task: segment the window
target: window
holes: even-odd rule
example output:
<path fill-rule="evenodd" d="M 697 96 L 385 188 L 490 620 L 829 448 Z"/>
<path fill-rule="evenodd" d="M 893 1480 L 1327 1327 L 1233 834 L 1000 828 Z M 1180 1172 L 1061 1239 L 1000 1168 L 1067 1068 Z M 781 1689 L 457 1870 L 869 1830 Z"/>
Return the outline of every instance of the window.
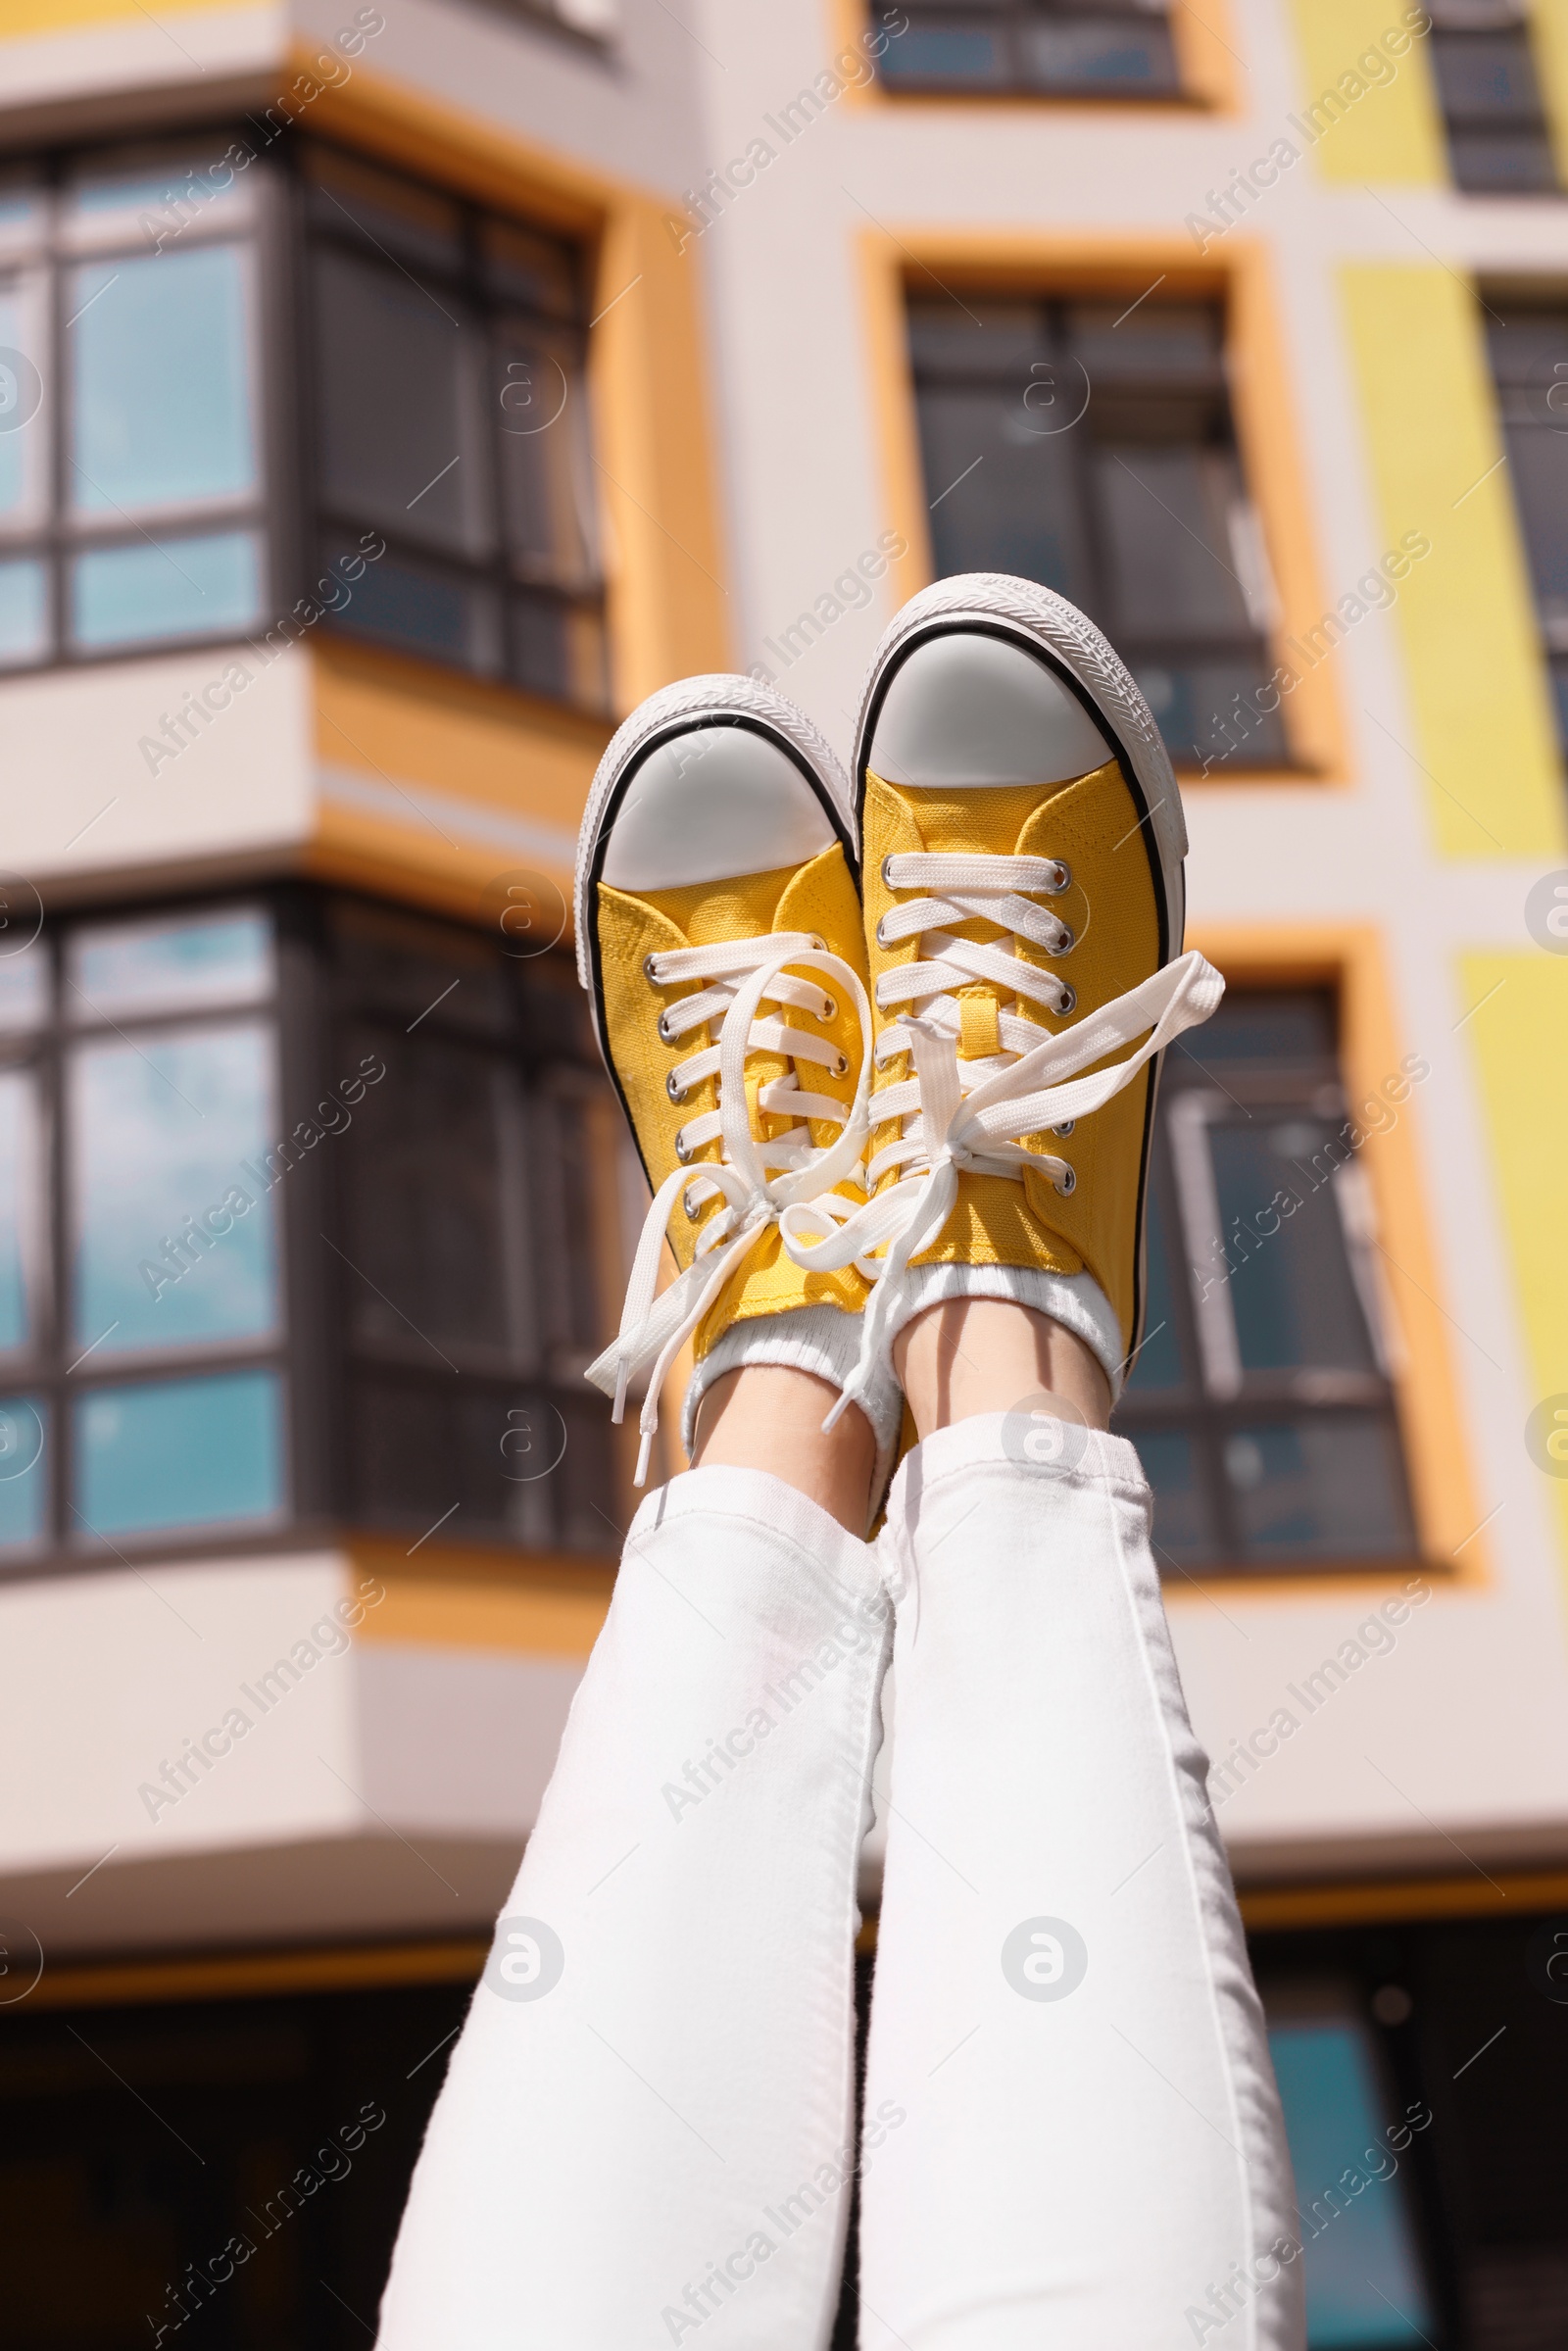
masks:
<path fill-rule="evenodd" d="M 0 1119 L 7 1209 L 0 1321 L 7 1395 L 0 1402 L 0 1555 L 121 1543 L 150 1529 L 269 1523 L 280 1513 L 288 1486 L 277 1204 L 249 1173 L 277 1128 L 277 977 L 270 923 L 260 906 L 240 905 L 172 920 L 86 921 L 54 940 L 37 939 L 0 967 Z"/>
<path fill-rule="evenodd" d="M 571 245 L 313 145 L 270 146 L 266 122 L 250 119 L 178 154 L 72 157 L 0 180 L 0 669 L 262 632 L 280 646 L 317 625 L 597 710 L 607 706 L 603 606 L 589 458 L 581 256 Z M 305 384 L 296 400 L 281 379 L 282 352 L 297 351 Z M 272 476 L 302 486 L 303 513 L 269 484 Z M 283 285 L 298 289 L 297 331 L 288 332 Z M 300 590 L 329 576 L 325 613 Z M 295 550 L 314 560 L 297 579 Z"/>
<path fill-rule="evenodd" d="M 1485 325 L 1518 518 L 1532 574 L 1538 616 L 1551 679 L 1560 741 L 1568 747 L 1568 304 L 1524 307 L 1499 296 L 1486 301 Z"/>
<path fill-rule="evenodd" d="M 1396 2102 L 1385 2087 L 1377 2050 L 1353 1993 L 1320 1983 L 1269 2000 L 1269 2043 L 1281 2098 L 1295 2180 L 1309 2351 L 1390 2351 L 1431 2343 L 1441 2324 L 1426 2278 L 1404 2161 L 1423 2114 L 1430 2128 L 1430 2111 L 1421 2100 Z"/>
<path fill-rule="evenodd" d="M 53 2013 L 18 1996 L 19 1956 L 14 1937 L 0 2063 L 0 2192 L 8 2218 L 7 2329 L 33 2351 L 152 2343 L 193 2326 L 187 2345 L 311 2345 L 311 2351 L 348 2351 L 366 2336 L 383 2287 L 415 2163 L 453 2042 L 474 1992 L 468 1981 L 252 1998 L 75 2008 Z"/>
<path fill-rule="evenodd" d="M 1335 1053 L 1334 1002 L 1324 994 L 1231 993 L 1210 1024 L 1166 1053 L 1150 1179 L 1147 1334 L 1118 1409 L 1117 1426 L 1136 1443 L 1155 1495 L 1155 1551 L 1177 1569 L 1308 1567 L 1413 1557 L 1416 1545 L 1393 1403 L 1367 1175 L 1347 1141 L 1347 1109 Z"/>
<path fill-rule="evenodd" d="M 613 1489 L 607 1419 L 579 1376 L 603 1339 L 598 1271 L 615 1209 L 597 1203 L 598 1169 L 617 1163 L 594 1122 L 613 1123 L 569 968 L 549 953 L 518 964 L 475 934 L 309 893 L 62 925 L 0 963 L 0 1563 L 258 1531 L 325 1518 L 600 1552 L 613 1545 L 600 1507 Z"/>
<path fill-rule="evenodd" d="M 1525 193 L 1556 190 L 1558 179 L 1532 52 L 1523 0 L 1432 0 L 1434 65 L 1455 184 L 1470 192 Z"/>
<path fill-rule="evenodd" d="M 340 1287 L 346 1360 L 348 1514 L 358 1522 L 425 1530 L 461 1501 L 450 1531 L 602 1553 L 617 1546 L 607 1408 L 581 1376 L 608 1337 L 601 1270 L 618 1251 L 619 1115 L 590 1038 L 585 1001 L 566 958 L 544 955 L 515 964 L 470 934 L 382 910 L 342 905 L 334 920 L 339 1060 L 346 1069 L 382 1061 L 388 1077 L 368 1096 L 344 1144 Z"/>
<path fill-rule="evenodd" d="M 131 650 L 154 641 L 237 635 L 259 623 L 270 599 L 261 417 L 258 227 L 265 190 L 237 181 L 211 201 L 174 249 L 153 251 L 142 224 L 148 206 L 194 175 L 188 164 L 152 168 L 105 158 L 46 177 L 14 176 L 0 186 L 0 423 L 8 427 L 0 441 L 0 667 Z"/>
<path fill-rule="evenodd" d="M 885 84 L 893 90 L 1044 94 L 1114 98 L 1168 97 L 1179 92 L 1179 77 L 1163 0 L 904 0 L 903 6 L 876 9 L 876 23 L 892 36 L 879 66 Z"/>
<path fill-rule="evenodd" d="M 356 549 L 367 527 L 384 537 L 389 552 L 366 573 L 335 625 L 362 636 L 596 709 L 608 700 L 588 452 L 580 270 L 571 248 L 324 151 L 312 151 L 306 169 L 318 552 L 320 570 Z"/>
<path fill-rule="evenodd" d="M 1251 1950 L 1279 2077 L 1300 2218 L 1288 2223 L 1303 2243 L 1309 2351 L 1396 2344 L 1434 2351 L 1544 2351 L 1568 2341 L 1568 2134 L 1562 2121 L 1568 2078 L 1562 1983 L 1549 1974 L 1568 1946 L 1568 1915 L 1533 1912 L 1509 1894 L 1515 1918 L 1395 1918 L 1325 1930 L 1298 1928 L 1252 1936 Z"/>
<path fill-rule="evenodd" d="M 909 324 L 923 464 L 938 574 L 983 569 L 1016 573 L 1054 588 L 1087 611 L 1104 629 L 1137 677 L 1176 760 L 1198 764 L 1234 748 L 1224 722 L 1245 697 L 1255 719 L 1254 692 L 1271 674 L 1266 635 L 1274 620 L 1274 595 L 1256 515 L 1248 498 L 1233 435 L 1224 372 L 1222 312 L 1217 304 L 1005 302 L 973 297 L 963 303 L 911 301 Z M 1283 762 L 1287 748 L 1277 710 L 1251 728 L 1250 763 Z"/>

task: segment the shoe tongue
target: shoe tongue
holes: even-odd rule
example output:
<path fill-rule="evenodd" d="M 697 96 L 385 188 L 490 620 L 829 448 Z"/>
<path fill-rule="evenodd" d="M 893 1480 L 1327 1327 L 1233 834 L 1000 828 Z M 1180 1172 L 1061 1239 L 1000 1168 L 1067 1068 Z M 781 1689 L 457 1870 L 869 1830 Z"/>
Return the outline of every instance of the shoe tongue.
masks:
<path fill-rule="evenodd" d="M 948 787 L 898 787 L 915 818 L 925 850 L 930 854 L 1010 855 L 1031 815 L 1062 787 L 1035 785 L 980 787 L 957 790 Z"/>
<path fill-rule="evenodd" d="M 692 947 L 749 938 L 793 925 L 778 920 L 782 900 L 800 868 L 794 863 L 769 872 L 637 894 L 682 931 Z"/>

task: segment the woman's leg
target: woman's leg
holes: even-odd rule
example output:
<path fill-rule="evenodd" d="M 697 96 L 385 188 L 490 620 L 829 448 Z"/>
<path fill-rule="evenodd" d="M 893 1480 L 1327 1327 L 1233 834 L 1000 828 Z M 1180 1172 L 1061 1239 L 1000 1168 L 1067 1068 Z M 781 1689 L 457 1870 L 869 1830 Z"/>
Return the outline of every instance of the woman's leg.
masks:
<path fill-rule="evenodd" d="M 825 1439 L 819 1427 L 831 1392 L 807 1374 L 765 1366 L 715 1385 L 700 1465 L 645 1499 L 630 1531 L 610 1615 L 572 1708 L 555 1774 L 429 2128 L 382 2306 L 381 2351 L 484 2351 L 534 2343 L 559 2351 L 628 2351 L 688 2341 L 717 2313 L 734 2351 L 818 2351 L 832 2327 L 853 2160 L 853 1970 L 857 1876 L 887 1636 L 875 1555 L 844 1523 L 862 1525 L 873 1445 L 865 1422 L 852 1410 Z"/>
<path fill-rule="evenodd" d="M 897 1601 L 897 1741 L 869 2052 L 867 2160 L 861 2230 L 861 2343 L 870 2351 L 1162 2351 L 1214 2336 L 1236 2351 L 1292 2351 L 1301 2341 L 1299 2269 L 1272 2249 L 1295 2244 L 1292 2185 L 1267 2048 L 1228 1873 L 1183 1700 L 1148 1542 L 1149 1497 L 1133 1446 L 1104 1433 L 1104 1374 L 1077 1339 L 1022 1308 L 975 1298 L 933 1309 L 904 1333 L 898 1360 L 923 1441 L 899 1471 L 882 1543 Z M 1062 1417 L 1038 1417 L 1044 1389 L 1066 1400 Z"/>
<path fill-rule="evenodd" d="M 821 1425 L 837 1396 L 827 1380 L 768 1363 L 758 1363 L 720 1377 L 705 1392 L 697 1416 L 693 1459 L 694 1467 L 766 1467 L 809 1497 L 853 1536 L 864 1533 L 877 1445 L 869 1424 L 859 1409 L 850 1408 L 830 1431 Z"/>

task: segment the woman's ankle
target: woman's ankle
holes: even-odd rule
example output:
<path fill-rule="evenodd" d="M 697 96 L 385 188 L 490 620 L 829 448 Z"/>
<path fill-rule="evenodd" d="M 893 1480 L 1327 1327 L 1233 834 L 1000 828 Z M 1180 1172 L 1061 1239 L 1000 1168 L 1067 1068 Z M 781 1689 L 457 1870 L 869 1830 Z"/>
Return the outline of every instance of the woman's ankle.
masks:
<path fill-rule="evenodd" d="M 894 1363 L 921 1439 L 954 1422 L 985 1413 L 1006 1412 L 1029 1399 L 1038 1411 L 1046 1395 L 1061 1398 L 1064 1416 L 1103 1430 L 1108 1424 L 1111 1402 L 1109 1383 L 1096 1355 L 1078 1336 L 1045 1315 L 1011 1301 L 983 1298 L 959 1298 L 936 1303 L 910 1319 L 894 1342 Z"/>
<path fill-rule="evenodd" d="M 865 1531 L 877 1445 L 869 1423 L 857 1406 L 848 1407 L 829 1432 L 821 1427 L 839 1393 L 829 1382 L 799 1369 L 771 1364 L 750 1364 L 719 1376 L 704 1396 L 699 1409 L 692 1457 L 693 1468 L 730 1466 L 762 1470 L 801 1492 L 858 1538 Z"/>

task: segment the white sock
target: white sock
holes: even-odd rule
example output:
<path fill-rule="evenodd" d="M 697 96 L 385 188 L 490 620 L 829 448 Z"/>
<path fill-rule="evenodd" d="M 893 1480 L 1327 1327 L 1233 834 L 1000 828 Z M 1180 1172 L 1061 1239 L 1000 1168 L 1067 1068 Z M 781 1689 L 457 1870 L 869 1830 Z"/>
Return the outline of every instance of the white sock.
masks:
<path fill-rule="evenodd" d="M 1043 1269 L 985 1263 L 934 1263 L 910 1266 L 901 1311 L 887 1333 L 888 1346 L 908 1321 L 928 1307 L 951 1298 L 973 1297 L 998 1298 L 1032 1308 L 1064 1326 L 1087 1345 L 1106 1374 L 1114 1403 L 1119 1398 L 1126 1372 L 1126 1347 L 1116 1315 L 1101 1287 L 1088 1272 L 1070 1277 Z"/>

